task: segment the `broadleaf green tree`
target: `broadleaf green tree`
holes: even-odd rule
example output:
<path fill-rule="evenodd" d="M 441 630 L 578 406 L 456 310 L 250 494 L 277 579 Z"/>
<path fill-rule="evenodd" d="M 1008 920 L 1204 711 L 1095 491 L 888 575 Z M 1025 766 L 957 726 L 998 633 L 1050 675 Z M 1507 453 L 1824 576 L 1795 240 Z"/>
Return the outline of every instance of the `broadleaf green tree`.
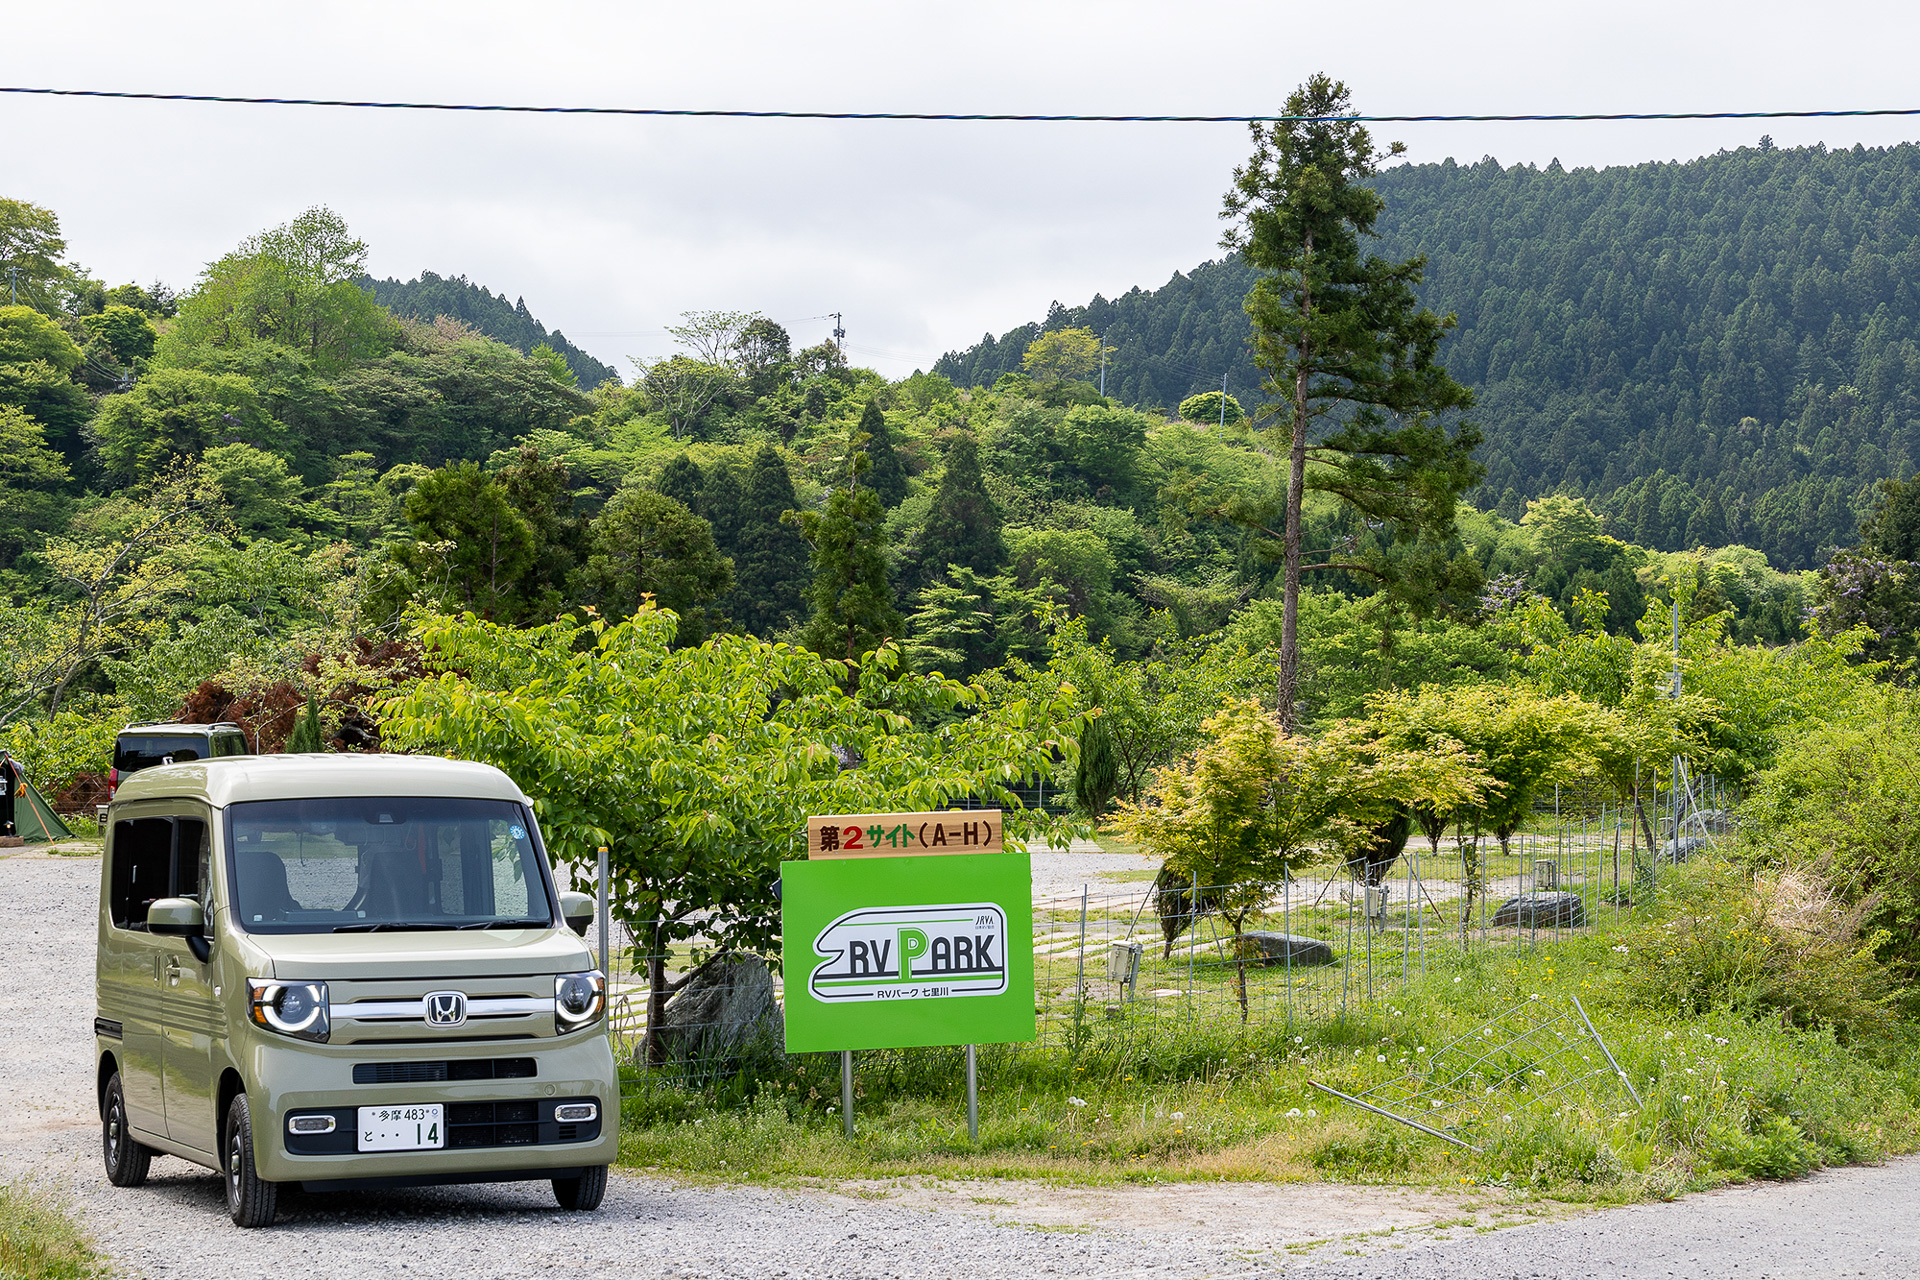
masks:
<path fill-rule="evenodd" d="M 602 614 L 617 621 L 646 609 L 648 599 L 677 618 L 677 645 L 699 645 L 722 620 L 710 607 L 726 593 L 733 581 L 733 564 L 715 546 L 711 525 L 681 503 L 646 489 L 632 488 L 617 496 L 593 523 L 583 579 Z"/>
<path fill-rule="evenodd" d="M 111 305 L 102 312 L 81 317 L 80 324 L 91 338 L 104 345 L 112 359 L 122 365 L 133 366 L 151 357 L 157 347 L 158 333 L 145 312 L 129 306 Z"/>
<path fill-rule="evenodd" d="M 405 512 L 414 538 L 395 547 L 395 560 L 414 575 L 420 596 L 441 606 L 472 612 L 485 619 L 514 620 L 520 612 L 522 579 L 534 562 L 534 535 L 501 486 L 470 461 L 435 471 L 419 482 L 406 497 Z"/>
<path fill-rule="evenodd" d="M 0 198 L 0 289 L 7 290 L 0 301 L 13 306 L 16 295 L 21 304 L 47 315 L 62 311 L 62 296 L 71 278 L 71 271 L 63 261 L 67 247 L 55 212 L 20 200 Z"/>
<path fill-rule="evenodd" d="M 667 999 L 688 980 L 667 974 L 673 948 L 694 940 L 718 950 L 760 952 L 778 964 L 778 864 L 802 853 L 809 813 L 935 809 L 971 793 L 1006 805 L 1012 839 L 1065 841 L 1075 828 L 1020 806 L 1006 784 L 1073 767 L 1073 710 L 1061 695 L 972 710 L 976 694 L 954 681 L 902 672 L 891 647 L 867 653 L 846 681 L 844 665 L 796 648 L 724 634 L 697 648 L 676 648 L 677 622 L 649 604 L 619 623 L 565 619 L 529 629 L 502 628 L 471 619 L 431 618 L 418 624 L 431 674 L 382 706 L 385 739 L 400 750 L 431 750 L 495 764 L 532 796 L 553 861 L 583 882 L 600 844 L 610 848 L 613 913 L 634 931 L 634 960 L 646 971 L 648 1027 L 659 1027 Z M 659 1061 L 662 1046 L 650 1036 L 644 1056 Z M 862 763 L 843 770 L 835 750 Z"/>
<path fill-rule="evenodd" d="M 1043 332 L 1028 345 L 1022 361 L 1023 370 L 1037 383 L 1053 383 L 1084 379 L 1098 368 L 1103 352 L 1101 340 L 1090 329 L 1070 327 Z M 1113 348 L 1105 348 L 1104 352 L 1109 355 Z"/>
<path fill-rule="evenodd" d="M 241 375 L 172 368 L 153 371 L 129 391 L 104 398 L 91 429 L 100 466 L 116 483 L 125 484 L 153 472 L 175 458 L 190 460 L 221 444 L 241 443 L 272 451 L 284 444 L 284 433 L 267 412 L 255 383 Z"/>
<path fill-rule="evenodd" d="M 1249 1016 L 1242 935 L 1251 916 L 1265 907 L 1279 887 L 1325 843 L 1344 853 L 1363 840 L 1380 820 L 1421 801 L 1450 805 L 1485 791 L 1485 777 L 1462 752 L 1413 750 L 1348 721 L 1316 739 L 1292 734 L 1270 713 L 1248 700 L 1233 700 L 1205 722 L 1203 742 L 1188 756 L 1158 771 L 1143 803 L 1118 806 L 1116 824 L 1156 856 L 1179 881 L 1197 881 L 1233 932 L 1238 991 L 1243 1023 Z"/>
<path fill-rule="evenodd" d="M 59 492 L 72 478 L 62 455 L 48 446 L 42 426 L 17 406 L 0 405 L 0 571 L 10 567 L 17 556 L 35 545 L 64 520 L 66 501 Z"/>
<path fill-rule="evenodd" d="M 284 225 L 260 233 L 209 266 L 194 290 L 180 300 L 176 336 L 181 344 L 238 350 L 252 344 L 271 344 L 294 351 L 324 372 L 338 372 L 357 360 L 386 354 L 399 339 L 400 326 L 362 283 L 368 246 L 352 236 L 344 220 L 324 206 L 316 206 Z"/>

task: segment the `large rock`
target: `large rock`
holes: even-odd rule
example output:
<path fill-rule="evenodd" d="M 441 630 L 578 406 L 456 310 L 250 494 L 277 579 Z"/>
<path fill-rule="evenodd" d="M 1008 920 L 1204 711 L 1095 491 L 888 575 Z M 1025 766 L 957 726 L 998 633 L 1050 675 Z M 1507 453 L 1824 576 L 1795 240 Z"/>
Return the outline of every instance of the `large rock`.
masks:
<path fill-rule="evenodd" d="M 1524 894 L 1508 899 L 1497 908 L 1492 924 L 1496 927 L 1535 928 L 1546 927 L 1577 927 L 1588 923 L 1581 895 L 1568 892 Z"/>
<path fill-rule="evenodd" d="M 1240 936 L 1240 958 L 1262 966 L 1284 966 L 1290 963 L 1295 966 L 1327 965 L 1337 963 L 1337 958 L 1330 945 L 1322 940 L 1267 931 L 1249 931 Z"/>
<path fill-rule="evenodd" d="M 655 1034 L 668 1058 L 683 1061 L 737 1059 L 778 1049 L 784 1042 L 784 1016 L 776 1001 L 772 976 L 764 959 L 745 953 L 726 953 L 708 962 L 666 1005 Z"/>
<path fill-rule="evenodd" d="M 1710 841 L 1700 836 L 1682 836 L 1676 839 L 1665 842 L 1661 847 L 1660 858 L 1663 862 L 1676 863 L 1683 862 L 1695 854 L 1710 848 Z"/>
<path fill-rule="evenodd" d="M 1697 821 L 1710 834 L 1718 835 L 1731 834 L 1737 827 L 1738 818 L 1734 811 L 1723 809 L 1707 809 L 1698 811 L 1687 818 L 1681 825 L 1686 828 L 1694 829 Z"/>

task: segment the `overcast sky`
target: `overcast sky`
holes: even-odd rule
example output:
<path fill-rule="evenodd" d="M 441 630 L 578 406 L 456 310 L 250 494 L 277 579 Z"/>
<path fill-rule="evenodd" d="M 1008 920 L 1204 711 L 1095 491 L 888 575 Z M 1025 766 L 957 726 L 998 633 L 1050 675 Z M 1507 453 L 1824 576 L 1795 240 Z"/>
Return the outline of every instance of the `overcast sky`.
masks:
<path fill-rule="evenodd" d="M 58 212 L 75 260 L 109 282 L 161 280 L 180 288 L 245 236 L 324 202 L 369 244 L 374 275 L 459 274 L 526 302 L 535 315 L 627 374 L 627 356 L 665 354 L 663 326 L 688 309 L 760 310 L 788 326 L 799 345 L 821 340 L 842 311 L 853 359 L 898 377 L 950 350 L 1042 315 L 1048 305 L 1149 286 L 1217 254 L 1219 198 L 1247 145 L 1243 126 L 805 122 L 517 117 L 0 97 L 0 192 Z M 608 3 L 125 3 L 7 1 L 0 84 L 305 97 L 773 109 L 1235 114 L 1275 111 L 1304 76 L 1322 69 L 1350 83 L 1360 110 L 1390 114 L 1919 107 L 1920 6 L 1909 4 L 1665 3 L 1127 3 Z M 1695 156 L 1771 134 L 1780 144 L 1881 145 L 1914 138 L 1920 118 L 1851 121 L 1379 126 L 1376 137 L 1406 141 L 1411 158 L 1606 165 Z"/>

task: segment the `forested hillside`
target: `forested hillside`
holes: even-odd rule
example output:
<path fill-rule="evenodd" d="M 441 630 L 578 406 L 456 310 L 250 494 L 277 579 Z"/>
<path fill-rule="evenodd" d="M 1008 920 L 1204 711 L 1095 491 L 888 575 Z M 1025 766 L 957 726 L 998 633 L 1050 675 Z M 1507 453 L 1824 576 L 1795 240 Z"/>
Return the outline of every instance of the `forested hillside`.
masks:
<path fill-rule="evenodd" d="M 670 329 L 680 352 L 587 391 L 550 338 L 525 353 L 451 316 L 411 319 L 383 305 L 364 281 L 367 247 L 323 207 L 244 240 L 183 290 L 105 284 L 68 259 L 54 211 L 0 199 L 0 258 L 19 266 L 21 304 L 0 310 L 0 738 L 61 778 L 100 758 L 114 728 L 132 718 L 237 716 L 276 744 L 311 694 L 329 740 L 355 747 L 375 741 L 380 692 L 419 676 L 418 618 L 465 611 L 506 627 L 671 608 L 679 646 L 739 632 L 853 660 L 893 640 L 904 668 L 1002 682 L 1071 651 L 1110 674 L 1084 678 L 1136 689 L 1158 745 L 1116 747 L 1133 791 L 1232 693 L 1270 698 L 1280 615 L 1271 515 L 1284 499 L 1284 465 L 1217 395 L 1185 406 L 1192 421 L 1127 406 L 1208 382 L 1148 384 L 1116 356 L 1102 396 L 1094 334 L 1058 325 L 1021 351 L 1020 368 L 968 389 L 935 372 L 890 381 L 825 344 L 796 350 L 781 325 L 755 312 L 691 312 Z M 1431 540 L 1403 545 L 1327 492 L 1306 496 L 1304 546 L 1342 561 L 1312 576 L 1300 608 L 1306 724 L 1357 715 L 1380 689 L 1505 679 L 1544 651 L 1629 643 L 1650 609 L 1663 635 L 1667 600 L 1734 642 L 1779 645 L 1818 632 L 1867 623 L 1873 655 L 1909 657 L 1911 496 L 1892 502 L 1859 555 L 1820 575 L 1787 573 L 1727 536 L 1666 553 L 1570 492 L 1501 499 L 1509 513 L 1465 508 Z M 1184 350 L 1224 350 L 1235 271 L 1217 264 L 1194 276 Z M 1116 303 L 1147 319 L 1172 317 L 1165 290 Z M 1484 401 L 1492 409 L 1528 385 L 1511 361 Z M 1771 456 L 1758 446 L 1722 456 L 1726 475 Z M 1594 422 L 1627 411 L 1619 391 L 1595 396 Z M 1683 483 L 1702 476 L 1692 456 L 1673 460 Z"/>
<path fill-rule="evenodd" d="M 483 334 L 529 355 L 542 344 L 559 353 L 576 376 L 581 390 L 591 390 L 603 382 L 619 378 L 614 369 L 577 348 L 558 329 L 551 332 L 529 312 L 523 297 L 509 304 L 503 294 L 498 296 L 461 276 L 446 278 L 425 270 L 416 279 L 403 282 L 394 278 L 362 280 L 378 301 L 397 315 L 428 322 L 442 316 L 454 318 Z"/>
<path fill-rule="evenodd" d="M 1451 372 L 1478 392 L 1487 476 L 1476 500 L 1517 520 L 1529 499 L 1555 490 L 1586 497 L 1607 516 L 1609 534 L 1663 550 L 1735 542 L 1757 547 L 1786 567 L 1812 566 L 1825 548 L 1851 543 L 1876 479 L 1912 474 L 1920 451 L 1920 146 L 1841 151 L 1760 145 L 1690 161 L 1595 170 L 1447 163 L 1393 167 L 1376 179 L 1386 203 L 1378 251 L 1393 257 L 1428 255 L 1424 301 L 1460 321 L 1443 354 Z M 1227 381 L 1243 402 L 1256 394 L 1241 305 L 1251 273 L 1230 259 L 1206 264 L 1158 288 L 1052 311 L 1046 320 L 944 358 L 935 368 L 963 385 L 981 385 L 1018 366 L 1024 348 L 1040 330 L 1086 325 L 1112 345 L 1107 389 L 1125 402 L 1162 408 Z"/>

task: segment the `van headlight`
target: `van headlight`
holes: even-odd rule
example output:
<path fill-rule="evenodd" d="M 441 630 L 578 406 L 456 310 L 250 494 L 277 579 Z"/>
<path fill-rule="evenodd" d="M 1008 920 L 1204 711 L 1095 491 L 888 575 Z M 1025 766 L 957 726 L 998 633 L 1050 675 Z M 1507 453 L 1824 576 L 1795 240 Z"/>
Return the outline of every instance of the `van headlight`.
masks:
<path fill-rule="evenodd" d="M 563 1033 L 581 1029 L 599 1018 L 605 1007 L 606 977 L 601 971 L 594 971 L 556 975 L 555 1014 L 557 1030 Z"/>
<path fill-rule="evenodd" d="M 326 1042 L 330 1034 L 328 988 L 326 982 L 288 982 L 266 979 L 249 979 L 249 1017 L 255 1025 L 281 1034 L 319 1042 Z"/>

